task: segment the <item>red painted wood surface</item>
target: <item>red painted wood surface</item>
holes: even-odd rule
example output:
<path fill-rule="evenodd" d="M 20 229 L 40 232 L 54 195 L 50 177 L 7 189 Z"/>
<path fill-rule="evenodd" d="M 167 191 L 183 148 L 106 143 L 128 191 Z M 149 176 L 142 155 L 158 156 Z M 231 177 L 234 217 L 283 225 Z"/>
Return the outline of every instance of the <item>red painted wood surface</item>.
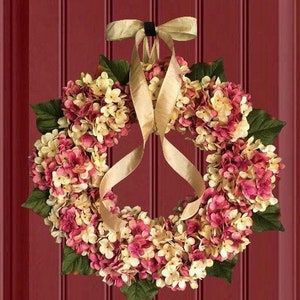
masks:
<path fill-rule="evenodd" d="M 27 157 L 38 134 L 35 128 L 34 114 L 29 110 L 29 104 L 59 97 L 62 86 L 70 79 L 78 78 L 81 71 L 93 73 L 96 69 L 99 53 L 115 59 L 130 59 L 133 40 L 109 43 L 104 41 L 105 25 L 114 20 L 129 18 L 154 21 L 158 24 L 179 16 L 195 16 L 198 20 L 198 40 L 175 43 L 176 53 L 182 56 L 191 64 L 197 61 L 210 61 L 223 56 L 228 81 L 242 82 L 243 87 L 251 94 L 255 107 L 264 109 L 288 123 L 277 143 L 279 151 L 286 165 L 277 193 L 282 207 L 282 220 L 286 229 L 285 233 L 270 232 L 252 235 L 250 248 L 242 255 L 234 272 L 232 285 L 215 278 L 206 278 L 196 291 L 187 288 L 184 292 L 173 293 L 168 288 L 161 291 L 156 300 L 170 299 L 217 300 L 297 300 L 300 296 L 298 270 L 300 266 L 299 243 L 300 210 L 297 204 L 300 164 L 297 158 L 300 136 L 300 129 L 297 120 L 298 106 L 296 100 L 299 95 L 296 82 L 300 75 L 300 6 L 296 0 L 251 0 L 187 0 L 183 1 L 133 0 L 122 1 L 118 0 L 74 0 L 42 1 L 0 0 L 0 181 L 0 300 L 36 300 L 40 299 L 77 300 L 95 298 L 107 300 L 125 299 L 118 290 L 105 286 L 97 276 L 60 276 L 61 246 L 55 243 L 42 219 L 20 207 L 32 187 L 28 177 L 28 166 Z M 160 145 L 154 135 L 148 143 L 142 164 L 135 172 L 115 188 L 120 200 L 120 205 L 140 205 L 153 216 L 170 214 L 179 199 L 192 192 L 189 186 L 172 171 L 163 160 Z M 136 128 L 114 148 L 110 155 L 112 164 L 140 143 L 139 132 Z M 170 139 L 203 171 L 203 156 L 179 134 L 172 134 Z M 163 55 L 170 55 L 164 48 Z"/>

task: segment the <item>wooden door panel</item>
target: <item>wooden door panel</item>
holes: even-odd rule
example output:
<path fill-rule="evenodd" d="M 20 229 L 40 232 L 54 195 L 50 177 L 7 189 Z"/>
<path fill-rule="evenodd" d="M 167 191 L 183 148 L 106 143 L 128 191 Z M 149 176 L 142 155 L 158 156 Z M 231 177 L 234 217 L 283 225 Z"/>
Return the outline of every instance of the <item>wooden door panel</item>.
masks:
<path fill-rule="evenodd" d="M 173 208 L 177 205 L 179 200 L 183 199 L 187 196 L 193 196 L 194 193 L 191 187 L 170 168 L 163 158 L 160 144 L 158 141 L 157 150 L 159 163 L 156 171 L 157 185 L 157 189 L 156 193 L 157 199 L 157 214 L 165 217 L 172 214 Z M 175 3 L 172 1 L 168 0 L 166 1 L 158 1 L 157 10 L 156 9 L 157 16 L 155 20 L 158 24 L 163 24 L 171 19 L 183 16 L 190 16 L 197 17 L 198 11 L 196 1 L 179 1 Z M 185 140 L 185 136 L 177 132 L 170 132 L 167 137 L 191 162 L 199 165 L 200 157 L 192 142 Z M 183 57 L 190 65 L 196 62 L 197 57 L 195 44 L 200 41 L 192 40 L 191 41 L 179 42 L 174 41 L 175 47 L 176 55 Z M 169 289 L 164 289 L 160 291 L 158 299 L 180 299 L 181 297 L 185 299 L 197 299 L 199 290 L 193 290 L 188 287 L 185 291 L 175 294 Z M 170 51 L 162 46 L 162 57 L 170 56 Z"/>
<path fill-rule="evenodd" d="M 76 80 L 80 78 L 81 72 L 88 73 L 93 76 L 96 73 L 100 54 L 106 54 L 107 50 L 106 44 L 104 41 L 104 33 L 103 29 L 108 20 L 106 6 L 103 1 L 87 1 L 83 6 L 83 1 L 62 1 L 62 22 L 61 48 L 62 58 L 61 73 L 62 79 L 61 86 L 65 86 L 68 80 Z M 62 292 L 67 299 L 88 299 L 97 294 L 100 299 L 107 294 L 107 287 L 101 281 L 102 278 L 94 276 L 74 275 L 64 276 L 65 282 Z"/>
<path fill-rule="evenodd" d="M 0 300 L 13 299 L 35 300 L 42 299 L 77 300 L 95 298 L 106 300 L 120 300 L 125 298 L 118 289 L 105 286 L 100 277 L 75 275 L 61 276 L 62 246 L 55 243 L 42 219 L 19 207 L 32 188 L 31 180 L 27 180 L 27 152 L 31 153 L 34 141 L 40 136 L 35 127 L 35 117 L 28 105 L 60 97 L 62 87 L 70 79 L 78 79 L 81 72 L 95 73 L 100 53 L 112 59 L 130 59 L 134 39 L 109 43 L 105 41 L 105 25 L 112 21 L 126 18 L 150 21 L 160 24 L 178 16 L 195 16 L 198 21 L 198 39 L 186 42 L 175 42 L 176 54 L 185 58 L 190 65 L 198 61 L 211 61 L 223 56 L 226 75 L 229 81 L 240 82 L 246 91 L 250 93 L 255 107 L 264 109 L 274 116 L 286 120 L 288 124 L 277 144 L 287 166 L 277 192 L 280 197 L 285 233 L 271 232 L 251 235 L 251 244 L 240 259 L 234 271 L 232 285 L 218 278 L 207 278 L 198 284 L 200 289 L 174 293 L 168 289 L 161 290 L 156 300 L 183 298 L 197 300 L 221 299 L 240 300 L 269 300 L 297 299 L 299 278 L 295 261 L 299 263 L 297 248 L 299 242 L 297 227 L 299 208 L 297 204 L 298 162 L 297 156 L 299 128 L 297 120 L 297 79 L 299 75 L 299 53 L 300 7 L 296 0 L 279 1 L 239 0 L 188 0 L 184 1 L 132 0 L 41 1 L 0 0 L 0 72 L 0 113 L 2 142 L 0 146 L 1 179 L 0 196 Z M 115 191 L 119 197 L 119 205 L 139 205 L 153 217 L 170 215 L 178 200 L 194 192 L 168 165 L 163 158 L 160 143 L 156 136 L 151 136 L 148 142 L 143 160 L 135 172 L 115 187 Z M 201 171 L 205 171 L 205 157 L 184 136 L 176 132 L 171 132 L 168 137 Z M 115 163 L 141 142 L 139 127 L 135 124 L 127 137 L 123 137 L 109 153 L 109 164 Z M 161 43 L 161 57 L 169 56 L 171 52 Z M 13 199 L 8 207 L 6 199 Z"/>
<path fill-rule="evenodd" d="M 247 24 L 246 33 L 248 33 L 246 70 L 245 81 L 247 88 L 252 95 L 252 102 L 255 107 L 264 109 L 274 116 L 278 116 L 278 100 L 274 102 L 277 97 L 278 91 L 274 86 L 278 86 L 278 32 L 278 5 L 273 1 L 266 1 L 262 4 L 261 1 L 249 1 L 247 9 Z M 248 288 L 248 296 L 252 299 L 257 299 L 276 298 L 278 294 L 278 277 L 273 275 L 278 273 L 279 271 L 277 262 L 278 258 L 278 236 L 283 233 L 271 232 L 266 233 L 254 234 L 251 239 L 251 246 L 249 247 L 247 261 L 248 268 L 247 283 L 248 287 L 255 286 L 259 286 L 259 289 L 254 289 Z M 272 11 L 272 14 L 266 14 L 267 11 Z"/>
<path fill-rule="evenodd" d="M 203 1 L 202 10 L 202 14 L 203 22 L 200 23 L 203 28 L 201 28 L 202 38 L 202 60 L 208 62 L 222 57 L 224 62 L 224 67 L 227 80 L 239 83 L 241 80 L 242 64 L 241 57 L 241 49 L 243 40 L 241 32 L 242 30 L 242 1 L 207 1 Z M 232 282 L 231 284 L 223 280 L 214 278 L 206 278 L 203 283 L 203 291 L 202 295 L 203 299 L 240 299 L 245 288 L 243 275 L 247 270 L 243 260 L 243 255 L 239 255 L 239 262 L 234 271 Z"/>
<path fill-rule="evenodd" d="M 52 98 L 58 98 L 60 94 L 60 70 L 61 66 L 60 59 L 60 51 L 59 38 L 58 34 L 60 30 L 60 8 L 59 4 L 48 0 L 46 4 L 34 0 L 29 7 L 29 99 L 28 108 L 30 103 L 39 103 Z M 29 217 L 29 233 L 28 237 L 29 249 L 29 264 L 30 268 L 28 269 L 29 299 L 42 299 L 49 300 L 58 298 L 60 293 L 60 287 L 64 279 L 60 274 L 60 252 L 61 248 L 50 235 L 49 228 L 44 225 L 43 219 L 32 213 Z M 40 136 L 36 129 L 34 112 L 30 109 L 29 118 L 29 133 L 30 133 L 28 154 L 32 152 L 34 142 Z M 32 188 L 32 182 L 28 184 Z"/>
<path fill-rule="evenodd" d="M 152 198 L 152 188 L 149 182 L 153 182 L 152 170 L 153 166 L 150 159 L 151 155 L 152 139 L 150 139 L 145 150 L 143 159 L 139 167 L 127 178 L 118 184 L 114 189 L 118 197 L 120 208 L 129 205 L 133 207 L 139 205 L 144 211 L 148 211 L 150 215 L 153 213 Z M 126 3 L 120 3 L 120 1 L 115 0 L 111 2 L 110 11 L 110 20 L 114 21 L 122 19 L 129 19 L 150 20 L 152 17 L 152 5 L 151 1 L 138 1 L 134 0 L 126 1 Z M 129 132 L 128 136 L 120 138 L 118 145 L 113 148 L 111 152 L 112 156 L 112 164 L 118 161 L 124 156 L 142 143 L 142 138 L 140 130 L 137 124 L 133 124 L 133 125 Z M 109 42 L 110 51 L 108 54 L 110 59 L 125 59 L 130 61 L 132 49 L 134 43 L 134 39 Z"/>

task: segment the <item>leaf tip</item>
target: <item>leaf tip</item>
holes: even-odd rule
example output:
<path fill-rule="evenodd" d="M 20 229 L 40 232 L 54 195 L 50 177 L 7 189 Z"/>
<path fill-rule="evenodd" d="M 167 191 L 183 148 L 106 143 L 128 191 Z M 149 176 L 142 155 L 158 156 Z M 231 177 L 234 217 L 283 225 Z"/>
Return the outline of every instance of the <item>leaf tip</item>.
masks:
<path fill-rule="evenodd" d="M 280 226 L 278 230 L 282 232 L 286 231 L 285 230 L 284 226 L 281 224 L 280 225 Z"/>

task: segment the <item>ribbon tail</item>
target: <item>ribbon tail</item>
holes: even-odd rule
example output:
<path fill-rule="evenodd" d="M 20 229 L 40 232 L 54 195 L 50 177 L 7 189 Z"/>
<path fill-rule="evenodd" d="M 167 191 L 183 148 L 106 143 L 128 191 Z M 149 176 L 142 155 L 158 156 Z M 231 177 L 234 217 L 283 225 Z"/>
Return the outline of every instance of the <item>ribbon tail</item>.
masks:
<path fill-rule="evenodd" d="M 174 48 L 173 39 L 180 40 L 188 40 L 196 37 L 196 18 L 185 17 L 172 20 L 158 27 L 157 31 L 158 35 L 165 41 L 172 53 L 172 57 L 157 100 L 155 110 L 153 110 L 152 100 L 138 54 L 138 46 L 144 38 L 144 58 L 151 62 L 158 57 L 159 47 L 158 40 L 156 37 L 151 53 L 149 53 L 149 49 L 148 42 L 145 38 L 145 33 L 143 27 L 144 23 L 138 20 L 122 20 L 108 24 L 107 29 L 107 40 L 119 40 L 129 38 L 135 36 L 135 45 L 133 49 L 130 73 L 129 84 L 133 103 L 143 138 L 143 143 L 128 154 L 115 164 L 103 177 L 99 187 L 100 197 L 99 211 L 104 222 L 114 231 L 118 231 L 128 223 L 114 215 L 107 209 L 102 201 L 107 192 L 111 191 L 112 187 L 132 173 L 140 163 L 144 153 L 145 145 L 149 137 L 153 130 L 155 118 L 157 130 L 161 140 L 164 156 L 169 165 L 194 188 L 198 196 L 201 196 L 204 189 L 204 183 L 202 177 L 194 165 L 164 137 L 172 111 L 174 107 L 181 88 L 180 68 L 176 59 Z M 196 212 L 200 205 L 200 198 L 186 207 L 191 207 L 184 212 L 183 217 L 187 218 Z"/>
<path fill-rule="evenodd" d="M 149 63 L 154 63 L 159 57 L 160 48 L 159 47 L 159 38 L 157 37 L 155 37 L 151 51 L 149 59 Z"/>
<path fill-rule="evenodd" d="M 109 169 L 102 179 L 100 185 L 100 194 L 103 198 L 104 197 L 106 193 L 110 191 L 113 187 L 133 172 L 139 164 L 140 161 L 143 155 L 144 149 L 144 143 L 133 150 L 116 163 L 114 164 L 112 168 Z"/>
<path fill-rule="evenodd" d="M 172 167 L 174 171 L 187 181 L 194 190 L 196 194 L 199 198 L 195 201 L 188 204 L 181 215 L 181 219 L 184 220 L 190 218 L 198 212 L 201 202 L 201 197 L 205 189 L 204 181 L 200 173 L 195 166 L 191 163 L 189 159 L 187 158 L 175 147 L 165 138 L 162 138 L 162 144 L 164 156 L 168 164 Z"/>
<path fill-rule="evenodd" d="M 186 220 L 194 216 L 198 211 L 201 204 L 201 198 L 198 198 L 198 199 L 192 202 L 188 203 L 181 215 L 180 219 L 182 220 Z"/>
<path fill-rule="evenodd" d="M 144 154 L 145 146 L 149 136 L 152 132 L 154 123 L 154 114 L 151 96 L 149 92 L 147 83 L 141 65 L 137 50 L 138 44 L 142 41 L 143 37 L 142 31 L 139 31 L 136 36 L 136 44 L 133 51 L 129 82 L 131 93 L 133 103 L 143 138 L 143 143 L 125 156 L 110 168 L 101 180 L 99 189 L 100 191 L 100 200 L 101 198 L 99 209 L 101 216 L 106 225 L 116 232 L 121 230 L 125 226 L 127 222 L 113 215 L 105 206 L 103 202 L 103 199 L 106 193 L 110 191 L 117 184 L 133 172 L 140 163 Z"/>
<path fill-rule="evenodd" d="M 201 203 L 200 197 L 201 197 L 204 191 L 205 187 L 204 181 L 200 173 L 194 165 L 174 146 L 166 139 L 165 134 L 170 118 L 173 109 L 179 96 L 182 82 L 180 78 L 180 67 L 176 59 L 171 37 L 165 33 L 163 37 L 172 52 L 172 56 L 160 91 L 155 109 L 155 119 L 159 134 L 165 159 L 170 166 L 174 171 L 190 184 L 199 198 L 199 199 L 185 209 L 183 217 L 188 218 L 187 216 L 192 216 L 197 213 Z"/>
<path fill-rule="evenodd" d="M 117 184 L 133 172 L 140 163 L 143 156 L 145 144 L 143 144 L 134 149 L 110 168 L 101 180 L 99 189 L 100 191 L 100 202 L 99 211 L 103 220 L 105 224 L 113 230 L 117 232 L 125 226 L 126 222 L 112 214 L 105 206 L 103 203 L 103 200 L 107 192 L 111 191 L 112 187 Z"/>
<path fill-rule="evenodd" d="M 114 215 L 107 209 L 103 203 L 103 201 L 99 201 L 99 211 L 101 215 L 101 217 L 104 223 L 112 230 L 116 232 L 117 232 L 126 226 L 127 222 Z"/>
<path fill-rule="evenodd" d="M 143 42 L 143 62 L 145 63 L 149 62 L 150 57 L 149 42 L 147 37 L 144 37 Z"/>
<path fill-rule="evenodd" d="M 205 186 L 204 181 L 200 173 L 194 165 L 190 161 L 190 160 L 165 138 L 163 138 L 162 143 L 163 150 L 164 156 L 169 165 L 173 168 L 174 171 L 187 181 L 190 185 L 195 191 L 198 197 L 202 196 Z"/>

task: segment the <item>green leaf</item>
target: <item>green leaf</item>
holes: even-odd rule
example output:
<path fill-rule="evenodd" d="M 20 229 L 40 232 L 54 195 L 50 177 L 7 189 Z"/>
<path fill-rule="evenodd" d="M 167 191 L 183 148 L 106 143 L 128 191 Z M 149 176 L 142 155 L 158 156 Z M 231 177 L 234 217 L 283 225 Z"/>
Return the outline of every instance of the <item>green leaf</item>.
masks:
<path fill-rule="evenodd" d="M 272 205 L 267 207 L 267 209 L 263 212 L 257 212 L 252 215 L 253 223 L 253 225 L 252 230 L 256 232 L 260 232 L 272 230 L 284 231 L 284 227 L 283 226 L 279 220 L 280 214 L 280 209 L 278 204 L 274 205 Z"/>
<path fill-rule="evenodd" d="M 65 245 L 63 252 L 63 253 L 62 274 L 68 274 L 73 273 L 77 274 L 88 275 L 92 274 L 95 272 L 90 266 L 90 262 L 87 256 L 83 256 L 73 251 L 70 247 L 66 246 Z"/>
<path fill-rule="evenodd" d="M 192 81 L 195 80 L 201 80 L 201 79 L 206 76 L 213 77 L 217 78 L 218 76 L 222 82 L 226 82 L 226 79 L 224 71 L 223 62 L 222 58 L 219 59 L 209 63 L 198 63 L 193 65 L 190 69 L 191 69 L 191 73 L 187 74 L 187 75 Z"/>
<path fill-rule="evenodd" d="M 158 293 L 159 289 L 156 285 L 155 281 L 150 279 L 144 279 L 142 280 L 138 280 L 134 282 L 129 286 L 124 286 L 121 288 L 121 292 L 127 297 L 127 300 L 148 300 L 153 299 L 156 294 Z"/>
<path fill-rule="evenodd" d="M 44 218 L 47 217 L 51 209 L 51 207 L 47 205 L 46 201 L 47 201 L 49 196 L 49 192 L 48 190 L 44 190 L 34 189 L 31 194 L 26 201 L 22 205 L 22 206 L 31 210 L 39 215 Z"/>
<path fill-rule="evenodd" d="M 270 115 L 263 110 L 257 109 L 253 109 L 250 113 L 247 118 L 250 128 L 248 133 L 248 137 L 254 136 L 255 139 L 260 139 L 261 141 L 264 145 L 268 145 L 272 144 L 274 140 L 277 136 L 286 123 L 284 122 L 271 117 Z"/>
<path fill-rule="evenodd" d="M 222 262 L 218 261 L 214 261 L 214 263 L 212 267 L 206 268 L 207 274 L 207 275 L 217 277 L 222 278 L 231 283 L 232 279 L 232 272 L 238 260 L 238 256 L 236 256 L 231 260 L 227 260 Z"/>
<path fill-rule="evenodd" d="M 105 71 L 111 79 L 115 81 L 119 81 L 120 83 L 124 84 L 128 83 L 129 77 L 129 71 L 130 67 L 128 61 L 124 60 L 115 60 L 111 61 L 107 59 L 104 55 L 100 55 L 100 64 L 102 67 L 102 71 Z"/>
<path fill-rule="evenodd" d="M 54 129 L 58 129 L 59 127 L 58 123 L 57 122 L 59 118 L 63 116 L 63 113 L 61 107 L 61 100 L 59 99 L 54 99 L 47 102 L 42 103 L 38 104 L 30 104 L 33 109 L 35 113 L 37 118 L 36 122 L 38 130 L 43 134 L 50 132 Z"/>

